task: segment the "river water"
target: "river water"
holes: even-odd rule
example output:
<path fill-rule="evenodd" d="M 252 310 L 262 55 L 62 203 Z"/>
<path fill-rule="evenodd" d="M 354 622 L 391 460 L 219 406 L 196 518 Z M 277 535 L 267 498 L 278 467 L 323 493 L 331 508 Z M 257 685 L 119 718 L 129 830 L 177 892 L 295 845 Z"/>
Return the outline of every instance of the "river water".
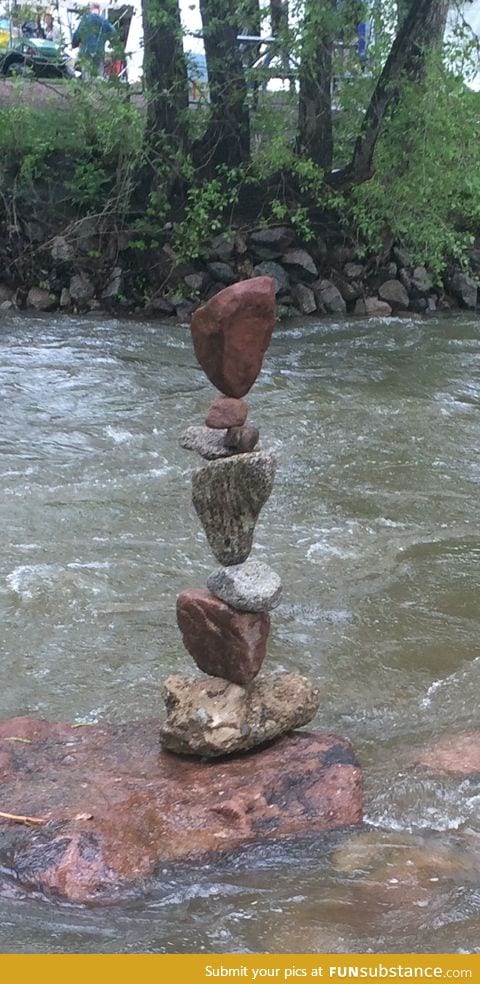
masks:
<path fill-rule="evenodd" d="M 268 666 L 303 672 L 319 681 L 324 698 L 315 725 L 351 737 L 365 772 L 366 830 L 255 847 L 213 863 L 163 868 L 147 892 L 116 906 L 83 907 L 24 897 L 19 889 L 0 899 L 0 949 L 4 952 L 480 952 L 480 775 L 461 779 L 430 774 L 411 765 L 412 752 L 458 731 L 479 728 L 480 390 L 480 322 L 467 315 L 443 320 L 314 321 L 277 327 L 262 374 L 251 395 L 251 420 L 261 427 L 263 447 L 273 447 L 281 459 L 274 494 L 261 516 L 253 555 L 270 563 L 283 579 L 285 596 L 272 621 Z M 189 475 L 198 460 L 177 446 L 184 425 L 200 421 L 214 392 L 195 363 L 186 327 L 98 318 L 13 317 L 0 323 L 0 384 L 2 423 L 0 438 L 0 716 L 31 714 L 80 723 L 157 716 L 162 677 L 190 668 L 175 625 L 175 595 L 186 586 L 202 586 L 214 564 L 190 504 Z"/>

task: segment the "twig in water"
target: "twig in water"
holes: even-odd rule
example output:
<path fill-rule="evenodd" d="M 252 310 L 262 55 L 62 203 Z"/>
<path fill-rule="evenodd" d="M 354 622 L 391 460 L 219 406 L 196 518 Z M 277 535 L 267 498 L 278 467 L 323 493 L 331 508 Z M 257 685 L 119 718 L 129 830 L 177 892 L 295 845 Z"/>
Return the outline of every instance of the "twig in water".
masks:
<path fill-rule="evenodd" d="M 10 821 L 27 825 L 42 826 L 47 823 L 47 819 L 43 818 L 33 817 L 25 815 L 18 815 L 0 811 L 0 819 L 10 820 Z"/>

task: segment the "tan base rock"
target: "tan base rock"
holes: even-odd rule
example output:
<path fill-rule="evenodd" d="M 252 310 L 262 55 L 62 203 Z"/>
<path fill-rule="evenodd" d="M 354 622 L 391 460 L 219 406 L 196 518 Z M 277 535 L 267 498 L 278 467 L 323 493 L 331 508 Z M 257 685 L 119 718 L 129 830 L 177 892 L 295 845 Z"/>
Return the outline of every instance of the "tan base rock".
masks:
<path fill-rule="evenodd" d="M 244 688 L 221 679 L 191 678 L 180 675 L 172 675 L 164 682 L 164 696 L 168 716 L 161 730 L 161 740 L 165 747 L 178 754 L 195 755 L 210 758 L 244 752 L 271 741 L 311 721 L 318 709 L 320 700 L 318 688 L 305 677 L 290 673 L 273 673 L 258 677 Z"/>

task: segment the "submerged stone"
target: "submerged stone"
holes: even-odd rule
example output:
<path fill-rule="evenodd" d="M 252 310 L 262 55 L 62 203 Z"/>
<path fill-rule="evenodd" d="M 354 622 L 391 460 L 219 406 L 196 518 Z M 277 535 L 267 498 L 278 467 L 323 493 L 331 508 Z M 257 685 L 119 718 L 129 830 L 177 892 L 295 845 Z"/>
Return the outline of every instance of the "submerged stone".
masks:
<path fill-rule="evenodd" d="M 311 721 L 317 712 L 320 700 L 318 688 L 308 678 L 292 673 L 275 673 L 258 677 L 245 688 L 221 679 L 201 680 L 173 674 L 164 681 L 164 694 L 167 716 L 161 730 L 161 740 L 165 747 L 178 754 L 195 755 L 209 758 L 243 752 L 271 741 Z"/>
<path fill-rule="evenodd" d="M 261 509 L 271 494 L 277 461 L 272 453 L 263 451 L 237 455 L 226 460 L 212 462 L 194 471 L 192 477 L 192 501 L 204 529 L 212 551 L 219 562 L 226 566 L 241 563 L 247 559 L 251 550 L 255 526 Z"/>
<path fill-rule="evenodd" d="M 458 776 L 480 775 L 480 730 L 449 735 L 438 739 L 428 747 L 414 753 L 413 759 L 416 764 L 424 766 L 435 772 L 443 772 Z"/>

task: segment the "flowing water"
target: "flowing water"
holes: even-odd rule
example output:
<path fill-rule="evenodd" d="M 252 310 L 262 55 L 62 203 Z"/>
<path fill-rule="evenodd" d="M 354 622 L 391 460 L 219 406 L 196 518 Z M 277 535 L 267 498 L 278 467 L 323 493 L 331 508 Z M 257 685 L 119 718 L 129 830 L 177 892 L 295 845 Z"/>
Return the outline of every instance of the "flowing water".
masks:
<path fill-rule="evenodd" d="M 263 445 L 278 451 L 280 466 L 273 496 L 261 516 L 253 555 L 270 563 L 284 581 L 284 600 L 273 616 L 269 668 L 298 669 L 319 681 L 324 699 L 315 724 L 351 737 L 365 772 L 366 830 L 258 846 L 213 863 L 165 867 L 145 893 L 115 906 L 80 907 L 24 897 L 19 889 L 0 899 L 0 949 L 4 952 L 480 952 L 480 776 L 444 777 L 411 766 L 412 751 L 461 730 L 480 728 L 479 566 L 480 552 L 480 322 L 467 315 L 451 319 L 326 322 L 279 326 L 251 400 L 251 419 L 261 427 Z M 161 680 L 167 673 L 190 668 L 175 625 L 175 595 L 186 586 L 202 586 L 214 564 L 190 503 L 189 476 L 198 459 L 177 447 L 182 427 L 201 420 L 213 391 L 196 365 L 186 327 L 99 319 L 16 318 L 4 319 L 0 328 L 0 585 L 0 716 L 30 714 L 83 723 L 158 715 Z"/>

